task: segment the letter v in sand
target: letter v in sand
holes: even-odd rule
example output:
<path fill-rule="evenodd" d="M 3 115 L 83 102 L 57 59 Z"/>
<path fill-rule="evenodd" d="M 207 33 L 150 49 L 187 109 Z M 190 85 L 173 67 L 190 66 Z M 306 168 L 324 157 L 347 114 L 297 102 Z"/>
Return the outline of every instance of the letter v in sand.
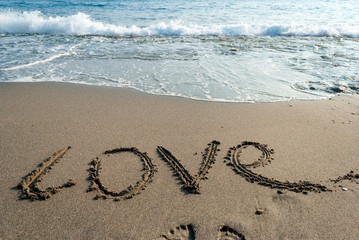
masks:
<path fill-rule="evenodd" d="M 200 188 L 199 183 L 201 179 L 205 179 L 205 176 L 208 172 L 212 165 L 215 161 L 216 151 L 219 151 L 218 146 L 220 143 L 217 141 L 212 141 L 208 146 L 205 151 L 203 155 L 203 161 L 198 173 L 193 177 L 173 155 L 168 150 L 161 146 L 158 146 L 157 149 L 158 152 L 164 160 L 170 164 L 175 172 L 175 173 L 181 180 L 185 184 L 184 189 L 191 193 L 195 193 L 200 194 Z"/>

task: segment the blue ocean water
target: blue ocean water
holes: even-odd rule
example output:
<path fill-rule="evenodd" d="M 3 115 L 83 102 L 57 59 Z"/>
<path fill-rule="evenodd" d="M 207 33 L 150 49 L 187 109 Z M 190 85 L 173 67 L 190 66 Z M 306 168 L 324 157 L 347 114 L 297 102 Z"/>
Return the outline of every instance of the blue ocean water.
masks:
<path fill-rule="evenodd" d="M 332 96 L 337 93 L 359 93 L 359 2 L 355 0 L 295 0 L 175 0 L 0 0 L 0 82 L 46 82 L 51 81 L 131 88 L 154 94 L 180 96 L 188 98 L 212 101 L 245 102 L 260 102 L 283 101 L 291 99 L 314 99 Z"/>

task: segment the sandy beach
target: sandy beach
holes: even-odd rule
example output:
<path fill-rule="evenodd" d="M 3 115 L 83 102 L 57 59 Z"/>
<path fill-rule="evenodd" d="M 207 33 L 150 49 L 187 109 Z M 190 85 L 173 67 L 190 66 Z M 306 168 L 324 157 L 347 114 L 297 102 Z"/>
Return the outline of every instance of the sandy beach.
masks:
<path fill-rule="evenodd" d="M 0 239 L 356 239 L 359 234 L 359 95 L 340 96 L 318 101 L 295 101 L 271 103 L 225 103 L 198 101 L 175 97 L 149 95 L 134 90 L 55 83 L 0 83 L 0 154 L 1 172 Z"/>

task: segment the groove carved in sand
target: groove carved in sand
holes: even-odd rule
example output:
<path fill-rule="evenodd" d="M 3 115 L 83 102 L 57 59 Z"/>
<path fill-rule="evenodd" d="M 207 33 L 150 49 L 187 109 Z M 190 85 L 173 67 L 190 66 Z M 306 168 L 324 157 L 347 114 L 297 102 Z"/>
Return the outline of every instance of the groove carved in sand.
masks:
<path fill-rule="evenodd" d="M 90 169 L 90 174 L 91 184 L 88 191 L 96 190 L 99 194 L 94 198 L 97 199 L 101 198 L 105 199 L 108 198 L 112 198 L 116 201 L 123 199 L 128 199 L 140 193 L 140 191 L 145 189 L 148 183 L 152 182 L 154 175 L 157 170 L 156 166 L 152 162 L 151 158 L 148 157 L 146 153 L 141 153 L 137 148 L 131 147 L 133 148 L 118 148 L 111 150 L 106 151 L 98 157 L 97 157 L 92 161 L 92 165 Z M 101 167 L 101 163 L 104 157 L 113 154 L 120 153 L 122 152 L 129 152 L 137 155 L 143 164 L 143 168 L 144 172 L 141 180 L 137 182 L 134 186 L 131 185 L 126 189 L 120 192 L 113 191 L 104 186 L 100 178 Z"/>
<path fill-rule="evenodd" d="M 344 180 L 352 182 L 357 182 L 355 183 L 359 184 L 359 175 L 358 171 L 356 174 L 354 170 L 353 170 L 351 171 L 347 174 L 342 176 L 339 176 L 339 177 L 335 179 L 331 179 L 330 181 L 336 183 L 344 181 Z"/>
<path fill-rule="evenodd" d="M 181 180 L 185 184 L 184 189 L 191 193 L 195 193 L 200 194 L 200 188 L 199 184 L 200 180 L 205 179 L 205 176 L 208 172 L 212 165 L 215 161 L 216 151 L 218 151 L 218 145 L 221 144 L 217 141 L 212 141 L 208 146 L 205 151 L 203 155 L 203 161 L 198 173 L 193 177 L 183 166 L 180 161 L 175 158 L 168 150 L 161 146 L 158 146 L 157 149 L 158 152 L 165 161 L 171 165 L 175 173 Z"/>
<path fill-rule="evenodd" d="M 287 181 L 283 182 L 273 179 L 268 178 L 255 173 L 248 169 L 248 168 L 266 164 L 271 161 L 271 154 L 275 153 L 272 149 L 268 149 L 266 145 L 254 142 L 243 142 L 236 147 L 231 147 L 225 159 L 227 165 L 231 166 L 233 170 L 243 177 L 248 181 L 252 183 L 256 182 L 260 185 L 266 186 L 271 188 L 286 189 L 290 191 L 297 192 L 307 193 L 308 192 L 319 192 L 332 191 L 325 186 L 318 184 L 314 184 L 307 181 L 302 181 L 291 183 Z M 240 160 L 240 156 L 241 150 L 248 146 L 253 146 L 262 152 L 261 158 L 257 161 L 251 164 L 242 164 Z"/>
<path fill-rule="evenodd" d="M 60 186 L 55 187 L 51 186 L 44 190 L 39 187 L 38 183 L 41 182 L 44 175 L 50 171 L 55 164 L 59 162 L 64 155 L 71 147 L 70 146 L 56 152 L 50 157 L 45 160 L 39 164 L 38 168 L 37 168 L 26 176 L 17 186 L 21 191 L 20 195 L 20 199 L 41 200 L 45 200 L 49 198 L 54 194 L 60 191 L 61 189 L 71 187 L 77 183 L 71 179 L 66 183 Z"/>

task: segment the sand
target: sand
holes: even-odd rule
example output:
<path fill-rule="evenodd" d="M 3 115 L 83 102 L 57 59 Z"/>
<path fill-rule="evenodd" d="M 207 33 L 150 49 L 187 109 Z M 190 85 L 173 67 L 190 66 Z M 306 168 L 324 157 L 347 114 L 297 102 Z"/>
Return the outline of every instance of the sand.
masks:
<path fill-rule="evenodd" d="M 356 239 L 359 234 L 359 95 L 333 97 L 329 100 L 247 104 L 243 103 L 217 103 L 146 94 L 131 90 L 55 83 L 0 83 L 0 152 L 1 174 L 0 239 Z"/>

